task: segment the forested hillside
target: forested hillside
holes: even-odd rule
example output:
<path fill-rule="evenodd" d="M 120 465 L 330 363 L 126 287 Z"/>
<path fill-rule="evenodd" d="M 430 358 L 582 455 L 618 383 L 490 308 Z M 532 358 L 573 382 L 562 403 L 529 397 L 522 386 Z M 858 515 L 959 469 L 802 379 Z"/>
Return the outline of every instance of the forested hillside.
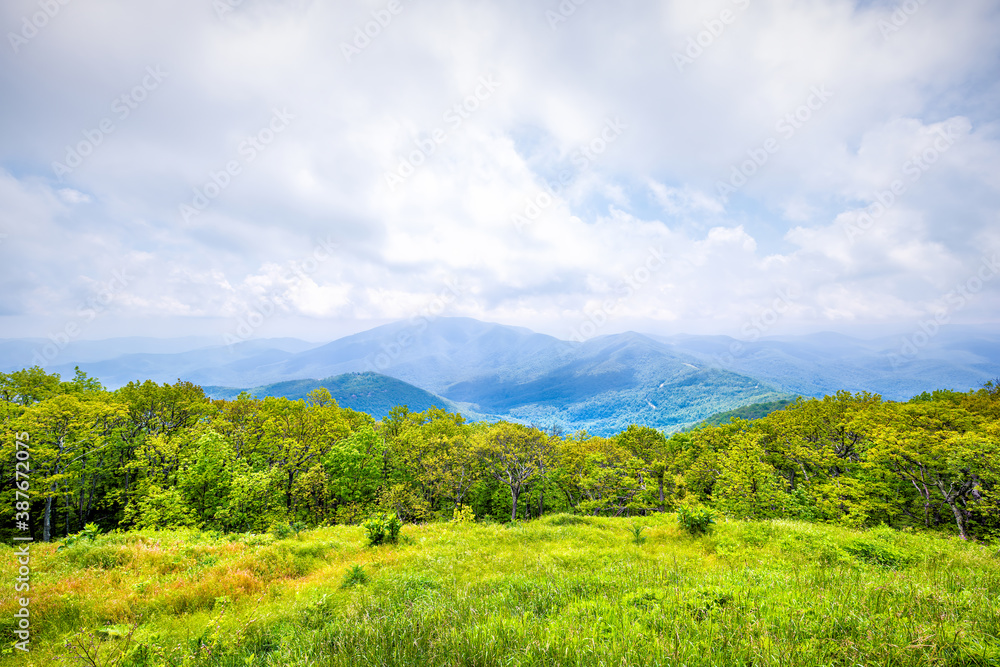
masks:
<path fill-rule="evenodd" d="M 719 426 L 730 422 L 736 419 L 740 419 L 753 420 L 761 418 L 777 410 L 785 408 L 795 400 L 791 398 L 751 404 L 732 410 L 715 414 L 710 417 L 703 422 L 698 426 Z"/>
<path fill-rule="evenodd" d="M 35 368 L 0 375 L 0 418 L 4 423 L 2 447 L 5 475 L 2 508 L 4 530 L 9 538 L 18 511 L 27 514 L 30 531 L 36 540 L 54 540 L 94 523 L 104 529 L 196 527 L 208 530 L 263 532 L 276 525 L 310 526 L 358 522 L 375 512 L 394 511 L 408 523 L 450 516 L 459 508 L 501 521 L 553 512 L 618 516 L 672 510 L 681 505 L 704 505 L 735 518 L 793 518 L 859 527 L 887 524 L 893 527 L 942 530 L 978 540 L 1000 535 L 1000 387 L 990 383 L 978 391 L 924 394 L 906 403 L 885 402 L 878 395 L 841 393 L 821 399 L 799 400 L 756 421 L 736 420 L 666 437 L 660 431 L 634 425 L 611 437 L 553 433 L 513 423 L 468 423 L 459 415 L 435 409 L 414 414 L 399 406 L 382 420 L 339 406 L 326 389 L 316 390 L 303 400 L 242 395 L 232 400 L 210 400 L 196 384 L 132 383 L 111 393 L 81 372 L 69 382 Z"/>
<path fill-rule="evenodd" d="M 365 372 L 344 374 L 322 380 L 297 380 L 277 383 L 247 390 L 236 388 L 207 386 L 203 388 L 206 395 L 214 399 L 235 399 L 244 391 L 257 398 L 274 397 L 284 397 L 292 400 L 307 399 L 310 393 L 318 389 L 327 389 L 338 405 L 368 414 L 378 419 L 388 415 L 395 406 L 406 405 L 413 411 L 423 411 L 435 407 L 453 407 L 452 403 L 446 399 L 394 378 L 376 373 Z"/>

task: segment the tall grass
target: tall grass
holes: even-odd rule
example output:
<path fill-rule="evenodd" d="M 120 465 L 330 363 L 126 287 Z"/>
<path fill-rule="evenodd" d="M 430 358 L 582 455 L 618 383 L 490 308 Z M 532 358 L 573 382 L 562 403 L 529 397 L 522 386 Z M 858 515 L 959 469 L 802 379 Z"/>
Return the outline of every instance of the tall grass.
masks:
<path fill-rule="evenodd" d="M 640 544 L 628 520 L 555 515 L 534 522 L 499 525 L 444 523 L 405 527 L 399 544 L 369 547 L 361 527 L 335 527 L 303 532 L 296 537 L 208 535 L 196 532 L 142 532 L 102 536 L 56 553 L 54 545 L 36 545 L 31 610 L 36 636 L 29 656 L 7 650 L 0 664 L 52 665 L 83 628 L 105 642 L 104 656 L 114 651 L 130 621 L 140 618 L 124 665 L 913 665 L 1000 665 L 1000 552 L 940 536 L 880 530 L 865 532 L 787 521 L 746 523 L 720 520 L 710 535 L 695 538 L 678 529 L 674 515 L 643 518 Z M 0 604 L 5 646 L 12 640 L 13 601 L 8 595 Z M 12 582 L 15 558 L 0 550 L 0 570 Z"/>

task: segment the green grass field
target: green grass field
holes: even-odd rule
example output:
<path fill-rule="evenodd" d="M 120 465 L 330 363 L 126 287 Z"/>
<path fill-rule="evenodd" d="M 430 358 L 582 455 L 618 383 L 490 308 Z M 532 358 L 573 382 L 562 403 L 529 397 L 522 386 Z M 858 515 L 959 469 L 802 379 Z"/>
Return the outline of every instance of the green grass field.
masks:
<path fill-rule="evenodd" d="M 9 590 L 2 598 L 3 665 L 111 664 L 143 665 L 1000 665 L 1000 550 L 945 537 L 880 529 L 864 532 L 799 522 L 719 522 L 711 535 L 695 538 L 680 531 L 673 514 L 632 520 L 557 515 L 522 524 L 442 523 L 404 526 L 401 543 L 367 548 L 363 528 L 342 526 L 311 530 L 279 540 L 270 535 L 225 535 L 193 532 L 132 532 L 81 539 L 58 552 L 56 545 L 33 544 L 30 609 L 33 632 L 30 654 L 13 649 L 16 559 L 10 546 L 0 549 L 0 567 Z M 56 661 L 74 654 L 73 646 L 101 651 L 95 661 Z M 636 544 L 634 524 L 644 525 Z"/>

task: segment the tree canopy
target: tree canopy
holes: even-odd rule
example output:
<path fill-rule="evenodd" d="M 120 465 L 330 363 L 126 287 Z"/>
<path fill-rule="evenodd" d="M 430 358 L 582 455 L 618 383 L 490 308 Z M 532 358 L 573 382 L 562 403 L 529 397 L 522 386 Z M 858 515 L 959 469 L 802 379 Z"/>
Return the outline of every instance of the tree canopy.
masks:
<path fill-rule="evenodd" d="M 9 515 L 1 530 L 13 532 L 16 483 L 30 479 L 30 530 L 37 540 L 57 539 L 92 522 L 106 528 L 190 526 L 223 531 L 263 531 L 278 523 L 356 523 L 377 512 L 392 511 L 409 521 L 449 518 L 463 508 L 500 521 L 523 519 L 553 511 L 623 516 L 675 510 L 680 505 L 702 504 L 730 516 L 744 518 L 786 517 L 856 526 L 890 525 L 899 528 L 947 531 L 966 539 L 1000 538 L 1000 388 L 992 383 L 970 392 L 934 391 L 901 403 L 884 401 L 874 394 L 841 392 L 821 399 L 802 399 L 756 420 L 738 419 L 670 435 L 635 424 L 610 439 L 506 422 L 469 424 L 461 415 L 435 408 L 415 414 L 402 405 L 380 420 L 342 407 L 323 389 L 301 400 L 240 395 L 232 400 L 211 400 L 194 384 L 132 383 L 112 392 L 78 370 L 70 382 L 36 367 L 0 375 L 0 418 L 4 423 L 0 455 L 8 464 L 0 512 Z M 29 460 L 17 472 L 18 453 L 17 434 L 28 433 Z"/>

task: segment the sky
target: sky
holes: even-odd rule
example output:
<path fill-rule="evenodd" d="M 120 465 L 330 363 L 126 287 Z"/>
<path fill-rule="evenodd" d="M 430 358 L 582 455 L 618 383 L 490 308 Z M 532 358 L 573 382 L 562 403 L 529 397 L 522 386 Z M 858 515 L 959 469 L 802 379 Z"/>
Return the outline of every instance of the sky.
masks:
<path fill-rule="evenodd" d="M 467 316 L 573 339 L 617 332 L 725 334 L 739 337 L 832 331 L 868 336 L 911 331 L 932 320 L 942 327 L 1000 325 L 1000 3 L 990 0 L 881 2 L 837 0 L 453 0 L 148 0 L 4 0 L 0 13 L 0 338 L 94 339 L 124 336 L 296 337 L 320 342 L 396 320 L 435 315 Z"/>

